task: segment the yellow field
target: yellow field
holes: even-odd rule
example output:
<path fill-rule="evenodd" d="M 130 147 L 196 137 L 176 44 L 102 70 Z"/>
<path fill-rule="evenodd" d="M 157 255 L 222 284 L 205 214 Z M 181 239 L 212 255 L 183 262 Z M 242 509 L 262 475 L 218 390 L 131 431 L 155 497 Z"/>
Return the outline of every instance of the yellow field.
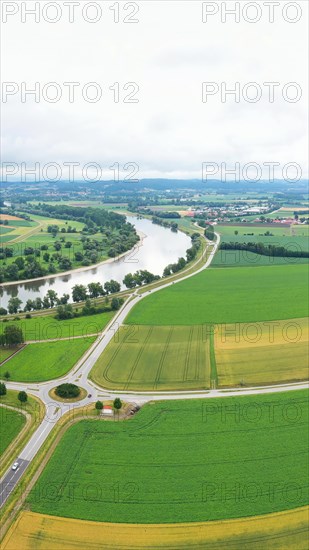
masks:
<path fill-rule="evenodd" d="M 221 550 L 225 548 L 232 550 L 259 550 L 263 548 L 270 550 L 307 550 L 307 534 L 308 506 L 296 510 L 251 518 L 211 522 L 179 524 L 147 525 L 98 523 L 50 516 L 23 511 L 10 529 L 1 546 L 2 550 L 74 550 L 78 549 L 109 550 L 121 548 L 125 550 L 152 549 L 196 549 Z"/>
<path fill-rule="evenodd" d="M 219 386 L 228 386 L 271 383 L 307 379 L 309 374 L 308 364 L 309 356 L 308 350 L 309 338 L 308 322 L 305 318 L 280 321 L 253 323 L 249 324 L 219 325 L 215 334 L 215 352 Z"/>
<path fill-rule="evenodd" d="M 1 212 L 0 216 L 0 220 L 22 220 L 22 218 L 14 216 L 15 215 L 2 214 Z"/>

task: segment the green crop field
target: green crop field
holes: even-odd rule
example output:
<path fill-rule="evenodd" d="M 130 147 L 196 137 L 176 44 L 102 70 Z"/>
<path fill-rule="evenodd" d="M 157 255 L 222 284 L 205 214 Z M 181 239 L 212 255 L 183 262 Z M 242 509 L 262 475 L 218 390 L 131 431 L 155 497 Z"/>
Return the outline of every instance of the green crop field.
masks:
<path fill-rule="evenodd" d="M 273 257 L 254 253 L 242 250 L 219 250 L 216 254 L 212 263 L 212 267 L 245 267 L 283 265 L 291 265 L 308 264 L 308 258 L 286 257 Z M 291 250 L 295 250 L 292 247 Z"/>
<path fill-rule="evenodd" d="M 0 334 L 4 331 L 5 327 L 11 324 L 19 326 L 22 329 L 25 341 L 36 341 L 54 339 L 58 339 L 77 336 L 85 336 L 88 334 L 97 334 L 102 331 L 115 314 L 116 313 L 112 311 L 88 316 L 84 316 L 66 320 L 57 320 L 52 315 L 38 316 L 34 316 L 30 319 L 22 319 L 18 321 L 7 321 L 0 323 Z"/>
<path fill-rule="evenodd" d="M 210 364 L 209 341 L 204 338 L 201 326 L 187 326 L 161 327 L 148 326 L 130 327 L 121 327 L 115 336 L 99 359 L 91 372 L 92 379 L 100 385 L 109 388 L 123 390 L 160 390 L 179 389 L 183 390 L 205 388 L 210 388 Z"/>
<path fill-rule="evenodd" d="M 2 243 L 6 243 L 17 237 L 19 235 L 17 235 L 13 233 L 12 234 L 0 236 L 0 244 Z"/>
<path fill-rule="evenodd" d="M 309 225 L 297 225 L 293 226 L 293 232 L 295 235 L 306 236 L 308 239 L 309 235 Z"/>
<path fill-rule="evenodd" d="M 309 361 L 309 335 L 308 318 L 262 323 L 229 325 L 217 326 L 215 332 L 215 352 L 217 373 L 219 386 L 227 386 L 267 384 L 308 379 L 309 371 L 308 367 Z"/>
<path fill-rule="evenodd" d="M 295 226 L 297 225 L 289 226 L 278 226 L 274 224 L 270 226 L 269 225 L 259 224 L 250 223 L 249 225 L 244 224 L 232 225 L 224 225 L 218 224 L 215 228 L 216 232 L 220 233 L 224 237 L 235 235 L 235 231 L 238 231 L 237 239 L 243 235 L 249 238 L 248 233 L 254 233 L 253 237 L 254 236 L 260 236 L 267 237 L 263 234 L 268 231 L 275 236 L 271 237 L 274 241 L 274 237 L 291 237 L 297 233 L 298 229 L 302 229 L 306 235 L 306 226 Z"/>
<path fill-rule="evenodd" d="M 192 277 L 146 297 L 137 304 L 131 311 L 125 321 L 130 324 L 157 325 L 187 325 L 209 323 L 226 323 L 260 321 L 305 317 L 308 312 L 308 265 L 293 265 L 252 268 L 246 267 L 236 267 L 223 269 L 213 268 L 207 269 Z"/>
<path fill-rule="evenodd" d="M 0 363 L 2 363 L 7 360 L 10 356 L 16 352 L 16 349 L 12 348 L 6 348 L 0 347 Z"/>
<path fill-rule="evenodd" d="M 70 225 L 74 228 L 75 227 L 77 231 L 81 231 L 83 229 L 84 225 L 83 223 L 78 221 L 72 220 L 64 220 L 56 218 L 46 217 L 39 215 L 31 215 L 31 217 L 34 221 L 39 223 L 42 224 L 43 231 L 46 231 L 48 225 L 58 225 L 60 229 L 69 225 Z"/>
<path fill-rule="evenodd" d="M 275 212 L 270 214 L 266 214 L 266 217 L 272 218 L 274 219 L 278 217 L 281 218 L 294 218 L 294 212 L 298 213 L 300 218 L 302 217 L 306 217 L 309 215 L 307 214 L 299 214 L 299 207 L 296 207 L 294 210 L 292 205 L 288 207 L 283 207 L 279 209 L 279 210 Z M 304 205 L 305 206 L 301 207 L 301 211 L 307 211 L 308 213 L 308 206 Z"/>
<path fill-rule="evenodd" d="M 3 407 L 0 407 L 0 457 L 6 449 L 15 438 L 21 430 L 26 423 L 26 419 L 25 415 L 14 410 Z"/>
<path fill-rule="evenodd" d="M 162 523 L 193 522 L 250 516 L 295 508 L 306 504 L 308 500 L 308 394 L 305 390 L 295 392 L 216 399 L 164 401 L 148 404 L 133 418 L 126 422 L 91 420 L 83 420 L 69 428 L 60 442 L 28 498 L 32 512 L 104 522 L 129 523 Z"/>
<path fill-rule="evenodd" d="M 13 227 L 9 227 L 1 225 L 0 226 L 0 235 L 3 235 L 11 232 L 15 229 Z"/>
<path fill-rule="evenodd" d="M 218 233 L 228 240 L 227 237 L 234 236 L 239 239 L 241 236 L 245 236 L 249 239 L 251 237 L 257 237 L 261 236 L 265 237 L 264 233 L 268 231 L 274 235 L 271 239 L 279 237 L 292 237 L 295 233 L 295 229 L 299 226 L 289 226 L 279 227 L 275 224 L 271 226 L 266 226 L 262 224 L 257 225 L 253 223 L 249 225 L 242 224 L 236 225 L 222 225 L 218 224 L 215 228 L 216 232 Z M 248 233 L 252 233 L 255 235 L 248 235 Z M 306 226 L 302 226 L 300 227 L 306 228 Z M 235 231 L 239 232 L 235 235 Z"/>
<path fill-rule="evenodd" d="M 12 226 L 17 227 L 35 227 L 36 224 L 33 222 L 27 220 L 21 219 L 19 220 L 9 220 L 9 224 Z"/>
<path fill-rule="evenodd" d="M 266 245 L 271 244 L 277 246 L 283 246 L 292 251 L 309 251 L 309 243 L 308 234 L 294 231 L 294 228 L 260 227 L 252 226 L 252 228 L 248 227 L 226 226 L 219 226 L 215 229 L 220 233 L 222 242 L 231 242 L 246 243 L 244 242 L 262 243 Z M 246 251 L 223 250 L 219 250 L 216 255 L 211 265 L 217 267 L 247 266 L 280 265 L 308 263 L 308 258 L 270 257 L 261 255 Z M 273 235 L 264 235 L 268 231 Z"/>
<path fill-rule="evenodd" d="M 8 370 L 11 376 L 10 380 L 24 382 L 40 382 L 60 377 L 64 375 L 70 370 L 86 351 L 94 341 L 95 337 L 89 338 L 84 338 L 46 343 L 32 344 L 27 345 L 23 350 L 14 356 L 0 368 L 0 378 L 3 377 L 4 372 Z"/>

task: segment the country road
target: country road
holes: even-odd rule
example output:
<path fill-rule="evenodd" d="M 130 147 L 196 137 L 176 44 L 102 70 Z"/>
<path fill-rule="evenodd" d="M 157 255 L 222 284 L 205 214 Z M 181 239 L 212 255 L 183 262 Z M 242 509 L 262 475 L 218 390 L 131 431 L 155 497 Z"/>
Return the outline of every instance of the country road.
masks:
<path fill-rule="evenodd" d="M 197 270 L 175 281 L 171 281 L 141 294 L 136 291 L 132 294 L 120 309 L 114 318 L 98 337 L 86 353 L 66 376 L 58 379 L 36 384 L 17 383 L 11 382 L 6 384 L 9 389 L 24 390 L 40 398 L 46 407 L 45 417 L 16 460 L 21 464 L 15 473 L 10 468 L 0 481 L 0 508 L 2 507 L 27 468 L 43 444 L 56 423 L 66 412 L 81 407 L 97 400 L 109 400 L 119 396 L 122 400 L 133 402 L 142 405 L 150 401 L 157 400 L 211 398 L 220 398 L 238 395 L 251 395 L 284 391 L 290 391 L 307 388 L 308 384 L 304 382 L 299 383 L 247 388 L 232 388 L 228 390 L 210 390 L 155 392 L 126 392 L 107 390 L 98 386 L 87 378 L 94 365 L 124 321 L 130 311 L 139 301 L 153 293 L 184 280 L 195 275 L 209 266 L 215 254 L 220 242 L 220 236 L 216 234 L 217 241 L 210 244 L 212 249 L 205 263 Z M 64 382 L 74 383 L 84 388 L 91 397 L 87 397 L 75 403 L 66 403 L 55 401 L 48 393 L 58 384 Z"/>

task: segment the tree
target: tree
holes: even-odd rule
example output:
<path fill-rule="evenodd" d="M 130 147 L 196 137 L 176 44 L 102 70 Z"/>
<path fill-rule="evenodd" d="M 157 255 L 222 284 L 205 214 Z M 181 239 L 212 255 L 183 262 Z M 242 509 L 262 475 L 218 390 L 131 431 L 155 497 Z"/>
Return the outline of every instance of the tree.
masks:
<path fill-rule="evenodd" d="M 2 307 L 0 307 L 0 316 L 8 315 L 6 314 L 8 313 L 7 309 L 6 309 Z"/>
<path fill-rule="evenodd" d="M 25 247 L 24 250 L 24 255 L 29 255 L 27 256 L 34 254 L 34 248 L 32 247 Z"/>
<path fill-rule="evenodd" d="M 83 285 L 75 285 L 72 290 L 72 297 L 74 302 L 76 302 L 85 301 L 87 297 L 87 290 L 85 286 Z"/>
<path fill-rule="evenodd" d="M 56 318 L 60 320 L 70 319 L 74 318 L 74 312 L 71 304 L 65 304 L 64 305 L 60 305 L 57 307 L 57 311 Z"/>
<path fill-rule="evenodd" d="M 98 412 L 98 415 L 99 413 L 103 408 L 103 402 L 98 400 L 95 404 L 95 408 Z"/>
<path fill-rule="evenodd" d="M 14 261 L 14 262 L 17 266 L 19 270 L 24 269 L 25 263 L 24 258 L 20 257 L 17 257 Z"/>
<path fill-rule="evenodd" d="M 43 309 L 49 309 L 51 306 L 50 302 L 47 296 L 46 295 L 43 299 L 42 303 Z"/>
<path fill-rule="evenodd" d="M 47 296 L 50 302 L 50 306 L 53 308 L 55 304 L 56 304 L 58 299 L 57 292 L 51 289 L 50 288 L 47 292 Z"/>
<path fill-rule="evenodd" d="M 22 329 L 19 327 L 15 325 L 9 325 L 5 327 L 3 335 L 4 335 L 4 340 L 6 345 L 11 346 L 15 346 L 19 344 L 24 342 L 24 338 L 23 336 Z"/>
<path fill-rule="evenodd" d="M 208 225 L 204 232 L 205 236 L 208 240 L 214 240 L 215 236 L 214 231 L 214 227 L 212 225 Z"/>
<path fill-rule="evenodd" d="M 121 304 L 120 299 L 119 299 L 115 297 L 113 297 L 111 301 L 111 309 L 114 311 L 118 310 Z"/>
<path fill-rule="evenodd" d="M 9 371 L 6 371 L 4 374 L 4 379 L 5 377 L 6 381 L 8 381 L 10 377 L 11 376 Z"/>
<path fill-rule="evenodd" d="M 120 291 L 121 287 L 121 286 L 118 282 L 114 280 L 109 280 L 111 281 L 107 281 L 104 285 L 104 289 L 108 295 L 110 293 L 115 293 Z"/>
<path fill-rule="evenodd" d="M 70 297 L 69 294 L 64 293 L 58 300 L 58 303 L 64 305 L 68 303 Z"/>
<path fill-rule="evenodd" d="M 120 398 L 115 398 L 113 404 L 114 409 L 117 411 L 118 417 L 118 421 L 119 419 L 119 412 L 122 407 L 122 402 Z"/>
<path fill-rule="evenodd" d="M 101 295 L 104 295 L 105 293 L 101 284 L 99 283 L 89 283 L 88 286 L 89 296 L 92 298 L 96 298 Z"/>
<path fill-rule="evenodd" d="M 17 280 L 19 277 L 19 270 L 18 266 L 14 263 L 13 263 L 7 267 L 5 271 L 5 275 L 7 279 L 8 279 L 11 281 Z"/>
<path fill-rule="evenodd" d="M 70 270 L 72 267 L 72 263 L 70 259 L 66 257 L 63 257 L 59 259 L 59 268 L 64 271 Z"/>
<path fill-rule="evenodd" d="M 50 256 L 50 254 L 46 252 L 43 254 L 43 258 L 44 262 L 47 262 L 45 263 L 49 262 Z"/>
<path fill-rule="evenodd" d="M 93 305 L 90 299 L 88 297 L 86 301 L 85 300 L 85 305 L 82 310 L 82 314 L 85 315 L 91 315 L 95 313 L 96 313 L 96 309 Z"/>
<path fill-rule="evenodd" d="M 75 255 L 75 260 L 78 261 L 82 261 L 84 259 L 84 255 L 80 252 L 75 252 L 74 257 Z"/>
<path fill-rule="evenodd" d="M 135 287 L 137 285 L 137 281 L 135 277 L 131 274 L 133 273 L 130 273 L 126 274 L 123 280 L 123 284 L 128 288 L 130 289 Z"/>
<path fill-rule="evenodd" d="M 42 307 L 43 303 L 41 298 L 40 297 L 36 297 L 38 298 L 35 298 L 34 303 L 33 301 L 34 307 L 35 310 L 39 310 L 43 308 Z"/>
<path fill-rule="evenodd" d="M 0 382 L 0 396 L 5 395 L 6 395 L 7 391 L 6 386 L 3 382 Z"/>
<path fill-rule="evenodd" d="M 59 397 L 66 398 L 72 398 L 77 397 L 80 393 L 80 389 L 77 385 L 70 383 L 63 383 L 56 388 L 55 392 Z"/>
<path fill-rule="evenodd" d="M 20 391 L 18 394 L 18 399 L 22 405 L 22 403 L 26 403 L 28 399 L 27 393 L 24 391 Z"/>

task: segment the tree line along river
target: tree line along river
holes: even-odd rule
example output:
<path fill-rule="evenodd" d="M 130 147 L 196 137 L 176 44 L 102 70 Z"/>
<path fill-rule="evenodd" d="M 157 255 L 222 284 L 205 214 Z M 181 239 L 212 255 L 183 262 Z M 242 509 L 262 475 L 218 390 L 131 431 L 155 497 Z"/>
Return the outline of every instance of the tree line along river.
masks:
<path fill-rule="evenodd" d="M 1 287 L 1 307 L 7 308 L 8 302 L 11 297 L 18 296 L 23 303 L 22 309 L 28 299 L 43 298 L 49 289 L 53 289 L 60 296 L 64 293 L 70 294 L 74 285 L 79 284 L 86 285 L 92 282 L 98 282 L 103 283 L 111 279 L 117 280 L 124 289 L 125 287 L 122 282 L 125 275 L 145 268 L 152 273 L 162 276 L 163 269 L 170 263 L 176 262 L 180 256 L 185 257 L 186 250 L 191 246 L 191 239 L 181 231 L 173 232 L 168 228 L 153 224 L 150 220 L 130 216 L 129 220 L 142 235 L 141 240 L 133 249 L 120 258 L 103 264 L 74 271 L 70 274 L 66 275 L 59 274 L 49 278 L 44 278 L 27 282 L 14 283 Z"/>

